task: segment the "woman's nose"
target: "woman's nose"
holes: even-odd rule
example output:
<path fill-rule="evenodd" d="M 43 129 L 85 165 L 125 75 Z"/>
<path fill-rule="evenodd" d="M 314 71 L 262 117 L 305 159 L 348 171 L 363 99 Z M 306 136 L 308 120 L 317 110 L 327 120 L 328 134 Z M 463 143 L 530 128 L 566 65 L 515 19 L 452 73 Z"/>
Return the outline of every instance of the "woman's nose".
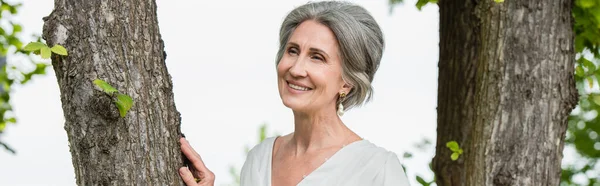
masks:
<path fill-rule="evenodd" d="M 307 76 L 306 66 L 305 58 L 303 57 L 298 57 L 293 63 L 293 64 L 289 70 L 290 74 L 295 77 L 303 77 Z"/>

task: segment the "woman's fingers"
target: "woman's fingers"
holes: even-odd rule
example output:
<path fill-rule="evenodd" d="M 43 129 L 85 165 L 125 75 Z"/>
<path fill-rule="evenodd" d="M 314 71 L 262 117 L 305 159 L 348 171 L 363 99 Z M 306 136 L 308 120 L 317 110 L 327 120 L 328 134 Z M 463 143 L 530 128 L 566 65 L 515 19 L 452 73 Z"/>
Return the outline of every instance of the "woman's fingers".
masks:
<path fill-rule="evenodd" d="M 200 182 L 198 184 L 201 186 L 214 186 L 215 177 L 213 173 L 211 171 L 207 170 L 206 172 L 201 172 L 200 178 Z"/>
<path fill-rule="evenodd" d="M 192 185 L 205 186 L 213 186 L 214 184 L 215 177 L 214 173 L 207 169 L 200 156 L 190 145 L 188 141 L 184 138 L 180 138 L 181 149 L 184 155 L 185 155 L 192 165 L 188 165 L 188 167 L 182 167 L 179 171 L 181 176 L 184 181 L 188 186 Z M 200 178 L 200 182 L 195 179 Z"/>
<path fill-rule="evenodd" d="M 190 161 L 194 167 L 195 168 L 200 171 L 206 171 L 207 169 L 202 160 L 200 156 L 190 145 L 188 141 L 184 138 L 180 138 L 181 149 L 183 153 Z"/>
<path fill-rule="evenodd" d="M 195 179 L 195 178 L 191 172 L 187 167 L 181 167 L 179 170 L 180 175 L 187 186 L 197 186 L 198 184 Z"/>

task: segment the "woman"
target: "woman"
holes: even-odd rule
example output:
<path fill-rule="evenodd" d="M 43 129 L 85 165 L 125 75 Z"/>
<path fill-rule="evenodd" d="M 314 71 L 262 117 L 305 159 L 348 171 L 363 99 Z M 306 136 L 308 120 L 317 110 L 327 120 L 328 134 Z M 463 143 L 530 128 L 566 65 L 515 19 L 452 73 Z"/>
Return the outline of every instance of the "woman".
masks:
<path fill-rule="evenodd" d="M 280 29 L 280 46 L 277 57 L 278 88 L 283 104 L 293 111 L 295 128 L 293 133 L 283 136 L 268 138 L 250 151 L 241 173 L 241 186 L 331 185 L 355 186 L 404 186 L 408 184 L 404 171 L 396 155 L 363 139 L 344 125 L 340 117 L 344 111 L 369 100 L 372 94 L 371 82 L 378 67 L 384 46 L 383 34 L 374 19 L 364 8 L 345 2 L 316 2 L 300 6 L 288 14 Z M 187 185 L 213 185 L 214 179 L 213 173 L 205 167 L 199 155 L 194 151 L 186 140 L 181 138 L 182 150 L 193 165 L 189 168 L 183 166 L 180 170 L 180 174 Z"/>

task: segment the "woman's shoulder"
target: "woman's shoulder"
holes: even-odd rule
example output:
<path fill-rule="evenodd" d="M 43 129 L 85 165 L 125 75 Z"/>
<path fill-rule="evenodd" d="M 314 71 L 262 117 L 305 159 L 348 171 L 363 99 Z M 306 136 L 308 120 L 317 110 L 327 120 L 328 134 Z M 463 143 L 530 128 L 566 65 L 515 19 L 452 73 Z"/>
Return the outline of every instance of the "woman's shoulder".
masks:
<path fill-rule="evenodd" d="M 362 166 L 367 166 L 373 169 L 379 169 L 383 168 L 388 169 L 401 169 L 402 165 L 396 153 L 385 148 L 377 145 L 367 140 L 363 140 L 358 142 L 353 148 L 348 149 L 349 151 L 348 153 L 350 158 L 358 161 L 356 162 Z"/>
<path fill-rule="evenodd" d="M 266 157 L 271 154 L 272 154 L 273 145 L 277 137 L 268 137 L 270 138 L 266 138 L 261 142 L 253 147 L 248 153 L 248 158 L 255 157 Z"/>
<path fill-rule="evenodd" d="M 378 156 L 383 156 L 387 157 L 398 158 L 397 157 L 396 153 L 385 148 L 377 145 L 368 140 L 364 139 L 363 140 L 355 142 L 355 143 L 359 143 L 356 148 L 353 149 L 356 151 L 365 152 L 368 154 Z"/>
<path fill-rule="evenodd" d="M 363 152 L 367 152 L 369 158 L 372 165 L 377 178 L 378 182 L 383 182 L 383 185 L 408 185 L 408 180 L 402 166 L 400 160 L 395 152 L 391 151 L 367 141 L 365 146 L 362 148 Z"/>
<path fill-rule="evenodd" d="M 267 138 L 258 144 L 253 147 L 248 153 L 240 174 L 241 185 L 265 185 L 269 179 L 267 179 L 270 174 L 269 170 L 270 166 L 270 158 L 275 137 Z"/>
<path fill-rule="evenodd" d="M 243 174 L 247 174 L 247 172 L 264 171 L 270 166 L 270 158 L 274 141 L 276 137 L 270 137 L 272 138 L 267 138 L 263 140 L 263 141 L 256 145 L 248 152 L 242 171 Z"/>

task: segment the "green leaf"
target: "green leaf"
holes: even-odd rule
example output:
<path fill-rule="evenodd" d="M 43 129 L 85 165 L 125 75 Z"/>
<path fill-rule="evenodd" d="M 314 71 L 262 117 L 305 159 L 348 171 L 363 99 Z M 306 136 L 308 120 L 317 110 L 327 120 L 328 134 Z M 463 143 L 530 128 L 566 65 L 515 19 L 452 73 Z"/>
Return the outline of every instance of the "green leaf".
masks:
<path fill-rule="evenodd" d="M 13 34 L 17 33 L 22 31 L 22 26 L 18 24 L 12 24 L 13 28 Z"/>
<path fill-rule="evenodd" d="M 455 152 L 456 153 L 452 153 L 451 158 L 453 161 L 457 160 L 459 158 L 459 154 Z"/>
<path fill-rule="evenodd" d="M 429 0 L 418 0 L 416 4 L 417 9 L 420 10 L 421 10 L 423 6 L 427 5 L 428 2 L 429 4 Z"/>
<path fill-rule="evenodd" d="M 408 152 L 405 152 L 403 155 L 404 158 L 411 158 L 413 156 L 412 153 Z"/>
<path fill-rule="evenodd" d="M 17 123 L 16 118 L 8 118 L 6 121 L 10 123 L 16 123 L 16 121 Z"/>
<path fill-rule="evenodd" d="M 23 50 L 28 51 L 35 51 L 39 50 L 44 47 L 47 47 L 46 44 L 39 42 L 31 42 L 27 44 L 23 49 Z"/>
<path fill-rule="evenodd" d="M 109 84 L 102 80 L 98 79 L 97 79 L 93 81 L 94 84 L 106 93 L 111 94 L 119 91 L 113 87 Z"/>
<path fill-rule="evenodd" d="M 2 121 L 0 121 L 0 132 L 1 132 L 5 129 L 6 125 L 6 123 Z"/>
<path fill-rule="evenodd" d="M 600 105 L 600 94 L 591 95 L 593 96 L 593 101 L 596 105 Z"/>
<path fill-rule="evenodd" d="M 115 102 L 119 110 L 120 114 L 121 117 L 125 117 L 126 114 L 133 104 L 133 102 L 132 98 L 127 95 L 123 94 L 117 94 L 117 98 L 116 102 Z"/>
<path fill-rule="evenodd" d="M 11 6 L 9 11 L 10 11 L 11 14 L 16 14 L 17 12 L 17 10 L 15 6 Z"/>
<path fill-rule="evenodd" d="M 3 11 L 12 9 L 11 8 L 11 6 L 9 4 L 3 3 L 2 2 L 1 9 Z"/>
<path fill-rule="evenodd" d="M 457 152 L 458 154 L 462 154 L 463 153 L 463 149 L 459 149 Z"/>
<path fill-rule="evenodd" d="M 266 133 L 267 128 L 266 124 L 264 124 L 260 127 L 259 136 L 259 142 L 265 141 L 263 140 L 266 139 L 267 134 Z"/>
<path fill-rule="evenodd" d="M 493 0 L 497 3 L 503 3 L 505 1 L 503 0 Z"/>
<path fill-rule="evenodd" d="M 586 78 L 588 82 L 589 87 L 592 88 L 593 88 L 594 82 L 591 76 L 590 76 Z"/>
<path fill-rule="evenodd" d="M 449 143 L 448 141 L 446 145 L 451 151 L 455 152 L 459 150 L 460 149 L 458 143 L 455 141 L 449 141 Z"/>
<path fill-rule="evenodd" d="M 417 182 L 418 182 L 422 185 L 424 186 L 429 185 L 422 177 L 418 176 L 416 176 L 416 178 Z"/>
<path fill-rule="evenodd" d="M 576 36 L 575 40 L 574 41 L 575 44 L 574 45 L 575 50 L 577 53 L 582 52 L 585 47 L 584 42 L 585 41 L 584 38 Z"/>
<path fill-rule="evenodd" d="M 580 6 L 578 7 L 585 8 L 590 8 L 592 7 L 596 4 L 595 0 L 577 0 L 576 3 L 576 4 Z"/>
<path fill-rule="evenodd" d="M 67 51 L 63 46 L 56 44 L 58 45 L 55 45 L 51 48 L 52 52 L 53 52 L 60 55 L 67 56 L 68 54 L 67 55 Z"/>
<path fill-rule="evenodd" d="M 40 49 L 41 55 L 42 58 L 45 59 L 49 59 L 51 56 L 51 49 L 49 47 L 45 46 Z"/>
<path fill-rule="evenodd" d="M 48 65 L 47 65 L 43 63 L 37 63 L 36 65 L 36 69 L 32 72 L 29 73 L 33 74 L 45 74 L 45 70 Z"/>
<path fill-rule="evenodd" d="M 575 70 L 575 74 L 580 77 L 584 77 L 585 75 L 585 73 L 583 67 L 580 65 L 578 65 Z"/>
<path fill-rule="evenodd" d="M 582 56 L 582 57 L 579 58 L 578 61 L 580 63 L 585 67 L 587 68 L 588 72 L 592 72 L 596 70 L 596 65 L 591 61 Z"/>
<path fill-rule="evenodd" d="M 6 40 L 7 39 L 9 44 L 14 46 L 18 49 L 20 49 L 22 47 L 22 43 L 17 37 L 10 35 L 12 36 L 6 36 Z"/>

